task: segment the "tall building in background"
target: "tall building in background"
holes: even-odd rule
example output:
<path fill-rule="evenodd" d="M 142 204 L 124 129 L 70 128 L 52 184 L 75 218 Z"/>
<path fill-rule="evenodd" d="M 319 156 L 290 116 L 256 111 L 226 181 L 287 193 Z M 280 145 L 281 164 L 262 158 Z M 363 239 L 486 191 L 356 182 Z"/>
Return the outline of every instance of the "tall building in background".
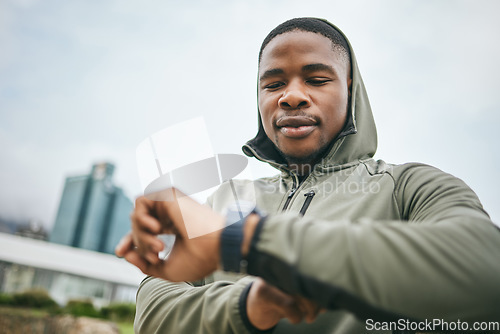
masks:
<path fill-rule="evenodd" d="M 101 252 L 112 254 L 117 243 L 130 229 L 129 216 L 134 204 L 126 197 L 121 189 L 113 185 L 112 180 L 114 167 L 110 162 L 93 165 L 90 175 L 67 177 L 54 226 L 49 241 L 56 243 Z"/>

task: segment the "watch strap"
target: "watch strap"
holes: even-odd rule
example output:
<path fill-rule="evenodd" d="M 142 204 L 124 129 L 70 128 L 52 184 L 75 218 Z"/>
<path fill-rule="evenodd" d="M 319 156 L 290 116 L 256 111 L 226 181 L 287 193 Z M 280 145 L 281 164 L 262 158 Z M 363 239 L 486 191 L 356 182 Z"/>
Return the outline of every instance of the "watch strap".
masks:
<path fill-rule="evenodd" d="M 244 259 L 241 252 L 241 247 L 243 240 L 244 232 L 243 230 L 246 219 L 251 214 L 257 214 L 261 216 L 255 209 L 247 215 L 246 215 L 241 219 L 225 227 L 222 232 L 221 237 L 221 245 L 220 247 L 222 267 L 224 271 L 243 273 L 246 273 L 248 263 L 245 257 Z M 228 212 L 228 217 L 234 216 L 235 212 Z"/>

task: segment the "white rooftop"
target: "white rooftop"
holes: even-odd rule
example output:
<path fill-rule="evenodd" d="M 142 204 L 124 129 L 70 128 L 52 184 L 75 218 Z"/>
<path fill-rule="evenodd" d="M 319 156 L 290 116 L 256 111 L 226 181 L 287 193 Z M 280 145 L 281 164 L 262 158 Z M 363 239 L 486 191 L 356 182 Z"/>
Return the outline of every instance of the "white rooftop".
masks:
<path fill-rule="evenodd" d="M 76 248 L 8 234 L 0 233 L 0 261 L 8 262 L 49 270 L 60 272 L 121 284 L 132 286 L 139 286 L 139 284 L 145 276 L 139 269 L 124 260 L 112 255 Z"/>

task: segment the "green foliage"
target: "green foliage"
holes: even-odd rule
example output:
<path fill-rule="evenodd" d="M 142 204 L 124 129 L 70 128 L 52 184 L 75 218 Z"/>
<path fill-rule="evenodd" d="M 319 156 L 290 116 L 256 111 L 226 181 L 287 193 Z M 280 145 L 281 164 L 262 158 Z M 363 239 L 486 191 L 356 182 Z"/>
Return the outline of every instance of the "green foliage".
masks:
<path fill-rule="evenodd" d="M 131 303 L 118 303 L 114 304 L 110 304 L 109 306 L 101 308 L 101 313 L 104 318 L 114 321 L 121 322 L 127 322 L 131 323 L 134 321 L 135 313 L 135 304 Z"/>
<path fill-rule="evenodd" d="M 95 308 L 91 300 L 70 300 L 67 304 L 64 311 L 74 316 L 82 316 L 98 318 L 102 316 Z"/>
<path fill-rule="evenodd" d="M 122 323 L 118 323 L 118 326 L 121 334 L 134 334 L 135 332 L 134 333 L 133 323 L 129 322 L 120 322 Z"/>
<path fill-rule="evenodd" d="M 28 307 L 32 308 L 43 309 L 51 311 L 55 311 L 59 308 L 57 304 L 50 296 L 45 290 L 38 289 L 36 290 L 29 290 L 24 292 L 18 293 L 11 295 L 11 301 L 10 305 L 22 307 Z"/>
<path fill-rule="evenodd" d="M 0 305 L 12 305 L 13 301 L 13 299 L 11 295 L 5 294 L 0 293 Z"/>
<path fill-rule="evenodd" d="M 21 293 L 9 294 L 0 294 L 0 306 L 9 307 L 20 312 L 24 309 L 32 308 L 32 312 L 38 313 L 42 312 L 41 315 L 69 314 L 77 317 L 82 316 L 98 318 L 102 318 L 124 324 L 129 324 L 130 329 L 134 320 L 136 307 L 134 303 L 119 303 L 111 304 L 98 310 L 94 306 L 91 300 L 87 299 L 83 300 L 70 300 L 64 308 L 59 307 L 56 303 L 45 290 L 29 290 Z"/>

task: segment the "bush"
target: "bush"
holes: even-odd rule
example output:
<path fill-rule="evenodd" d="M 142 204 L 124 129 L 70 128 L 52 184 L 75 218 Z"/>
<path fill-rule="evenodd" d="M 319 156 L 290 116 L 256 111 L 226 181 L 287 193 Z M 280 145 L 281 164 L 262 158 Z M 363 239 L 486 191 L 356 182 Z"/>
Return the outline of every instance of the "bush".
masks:
<path fill-rule="evenodd" d="M 65 311 L 70 314 L 74 316 L 82 316 L 98 318 L 101 317 L 100 313 L 96 310 L 91 300 L 69 300 L 65 308 Z"/>
<path fill-rule="evenodd" d="M 109 306 L 101 308 L 101 314 L 107 319 L 118 322 L 132 322 L 134 321 L 136 305 L 132 303 L 118 303 L 116 304 L 110 304 Z"/>
<path fill-rule="evenodd" d="M 40 309 L 44 309 L 52 311 L 58 309 L 58 305 L 50 296 L 45 290 L 30 290 L 20 293 L 16 293 L 11 296 L 11 305 L 15 306 L 36 308 Z"/>
<path fill-rule="evenodd" d="M 11 295 L 3 294 L 0 293 L 0 305 L 12 305 L 13 302 L 12 298 L 13 299 Z"/>

